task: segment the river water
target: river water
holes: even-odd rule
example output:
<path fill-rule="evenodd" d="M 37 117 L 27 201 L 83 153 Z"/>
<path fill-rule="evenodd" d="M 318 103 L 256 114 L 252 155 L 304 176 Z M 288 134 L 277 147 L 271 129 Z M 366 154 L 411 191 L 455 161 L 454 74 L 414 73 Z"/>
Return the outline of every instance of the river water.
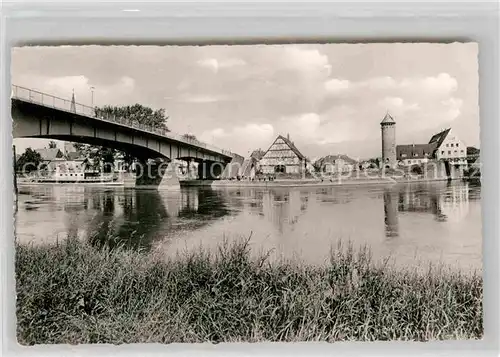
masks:
<path fill-rule="evenodd" d="M 220 243 L 251 236 L 250 245 L 254 251 L 272 251 L 272 257 L 299 259 L 310 264 L 323 264 L 328 257 L 330 247 L 337 245 L 338 240 L 351 241 L 355 248 L 367 244 L 376 262 L 388 257 L 396 264 L 407 267 L 422 266 L 429 262 L 442 263 L 465 270 L 482 268 L 481 188 L 479 184 L 459 182 L 434 182 L 365 187 L 348 186 L 324 188 L 236 188 L 216 189 L 192 187 L 174 191 L 137 190 L 118 187 L 113 188 L 57 185 L 23 187 L 19 189 L 18 208 L 15 224 L 17 239 L 21 242 L 44 244 L 61 240 L 70 235 L 89 240 L 95 246 L 123 244 L 130 249 L 156 250 L 168 257 L 175 257 L 176 252 L 200 248 L 215 249 Z"/>

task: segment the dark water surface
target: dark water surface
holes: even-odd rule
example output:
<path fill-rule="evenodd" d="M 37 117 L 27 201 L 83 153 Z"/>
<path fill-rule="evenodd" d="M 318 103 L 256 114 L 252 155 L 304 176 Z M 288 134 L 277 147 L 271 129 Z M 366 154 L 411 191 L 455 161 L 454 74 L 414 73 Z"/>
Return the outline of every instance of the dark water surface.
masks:
<path fill-rule="evenodd" d="M 482 242 L 480 184 L 459 182 L 399 184 L 394 186 L 311 188 L 247 188 L 215 189 L 191 187 L 171 192 L 83 186 L 33 186 L 20 188 L 18 210 L 16 217 L 16 233 L 19 241 L 40 244 L 64 239 L 69 234 L 90 240 L 95 246 L 123 244 L 131 249 L 155 249 L 168 256 L 175 256 L 178 250 L 196 249 L 201 245 L 205 248 L 213 249 L 224 240 L 238 239 L 252 235 L 251 246 L 256 251 L 273 249 L 273 257 L 298 258 L 312 264 L 322 264 L 327 257 L 331 246 L 336 246 L 338 240 L 351 240 L 355 247 L 366 244 L 371 248 L 375 261 L 390 256 L 399 264 L 408 267 L 434 262 L 442 262 L 465 269 L 474 268 L 482 269 Z"/>

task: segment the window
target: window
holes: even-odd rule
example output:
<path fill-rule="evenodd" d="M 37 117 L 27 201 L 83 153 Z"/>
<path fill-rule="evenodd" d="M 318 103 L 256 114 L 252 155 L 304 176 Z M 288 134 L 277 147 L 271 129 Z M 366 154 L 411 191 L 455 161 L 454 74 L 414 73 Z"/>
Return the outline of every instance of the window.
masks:
<path fill-rule="evenodd" d="M 73 176 L 73 174 L 70 174 L 70 176 Z"/>
<path fill-rule="evenodd" d="M 449 147 L 449 144 L 446 144 L 446 147 Z"/>
<path fill-rule="evenodd" d="M 404 158 L 408 155 L 405 154 L 401 154 L 401 157 Z"/>
<path fill-rule="evenodd" d="M 454 150 L 455 155 L 457 152 L 457 150 Z"/>
<path fill-rule="evenodd" d="M 414 153 L 414 157 L 418 157 L 418 154 L 416 153 Z"/>
<path fill-rule="evenodd" d="M 461 153 L 465 153 L 464 152 L 463 148 L 461 151 L 460 149 Z"/>
<path fill-rule="evenodd" d="M 441 154 L 444 155 L 445 153 L 445 151 L 441 151 Z"/>
<path fill-rule="evenodd" d="M 451 151 L 448 151 L 448 155 L 451 155 Z"/>

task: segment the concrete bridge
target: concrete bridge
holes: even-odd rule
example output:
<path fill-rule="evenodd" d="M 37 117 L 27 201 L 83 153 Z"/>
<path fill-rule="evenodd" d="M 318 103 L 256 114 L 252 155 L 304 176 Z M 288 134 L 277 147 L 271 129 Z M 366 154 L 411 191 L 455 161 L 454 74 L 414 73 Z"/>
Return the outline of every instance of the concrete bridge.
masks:
<path fill-rule="evenodd" d="M 171 177 L 175 170 L 171 170 L 168 180 L 164 178 L 169 168 L 168 163 L 175 159 L 198 162 L 198 175 L 200 179 L 214 179 L 222 174 L 227 164 L 233 160 L 234 154 L 229 151 L 158 128 L 137 123 L 130 120 L 109 115 L 105 117 L 96 117 L 95 108 L 77 103 L 73 100 L 65 99 L 20 86 L 12 85 L 12 100 L 13 138 L 41 138 L 61 140 L 96 145 L 112 148 L 129 153 L 147 165 L 150 174 L 135 178 L 135 185 L 159 186 L 166 185 L 178 185 L 178 178 Z M 149 159 L 161 159 L 152 164 L 146 164 Z"/>

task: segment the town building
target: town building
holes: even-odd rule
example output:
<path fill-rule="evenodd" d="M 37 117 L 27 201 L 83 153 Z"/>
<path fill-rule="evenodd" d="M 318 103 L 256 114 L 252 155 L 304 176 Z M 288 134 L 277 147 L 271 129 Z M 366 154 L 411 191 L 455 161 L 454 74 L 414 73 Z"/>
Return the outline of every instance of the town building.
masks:
<path fill-rule="evenodd" d="M 433 150 L 432 149 L 432 145 L 428 144 L 410 144 L 408 145 L 398 145 L 396 149 L 397 155 L 398 164 L 404 166 L 409 166 L 417 164 L 417 165 L 427 163 L 432 157 Z"/>
<path fill-rule="evenodd" d="M 288 134 L 286 138 L 281 135 L 279 135 L 262 157 L 259 163 L 260 170 L 264 174 L 284 173 L 289 174 L 303 174 L 306 170 L 307 162 L 306 158 L 296 147 L 290 139 Z"/>
<path fill-rule="evenodd" d="M 427 144 L 397 145 L 397 155 L 398 163 L 403 166 L 407 166 L 426 163 L 430 160 L 441 160 L 457 167 L 462 166 L 467 167 L 467 148 L 464 142 L 459 139 L 453 132 L 451 127 L 432 136 Z"/>
<path fill-rule="evenodd" d="M 63 152 L 58 148 L 45 148 L 41 149 L 34 149 L 40 156 L 42 160 L 41 164 L 46 170 L 51 171 L 55 171 L 57 165 L 65 160 Z"/>
<path fill-rule="evenodd" d="M 320 159 L 315 162 L 315 166 L 322 172 L 327 173 L 334 173 L 351 172 L 357 168 L 357 161 L 351 158 L 346 155 L 340 154 L 335 155 L 328 155 Z"/>
<path fill-rule="evenodd" d="M 446 160 L 455 165 L 467 165 L 467 148 L 464 142 L 460 140 L 450 127 L 435 135 L 430 139 L 429 145 L 433 145 L 434 151 L 434 157 L 438 160 Z"/>

